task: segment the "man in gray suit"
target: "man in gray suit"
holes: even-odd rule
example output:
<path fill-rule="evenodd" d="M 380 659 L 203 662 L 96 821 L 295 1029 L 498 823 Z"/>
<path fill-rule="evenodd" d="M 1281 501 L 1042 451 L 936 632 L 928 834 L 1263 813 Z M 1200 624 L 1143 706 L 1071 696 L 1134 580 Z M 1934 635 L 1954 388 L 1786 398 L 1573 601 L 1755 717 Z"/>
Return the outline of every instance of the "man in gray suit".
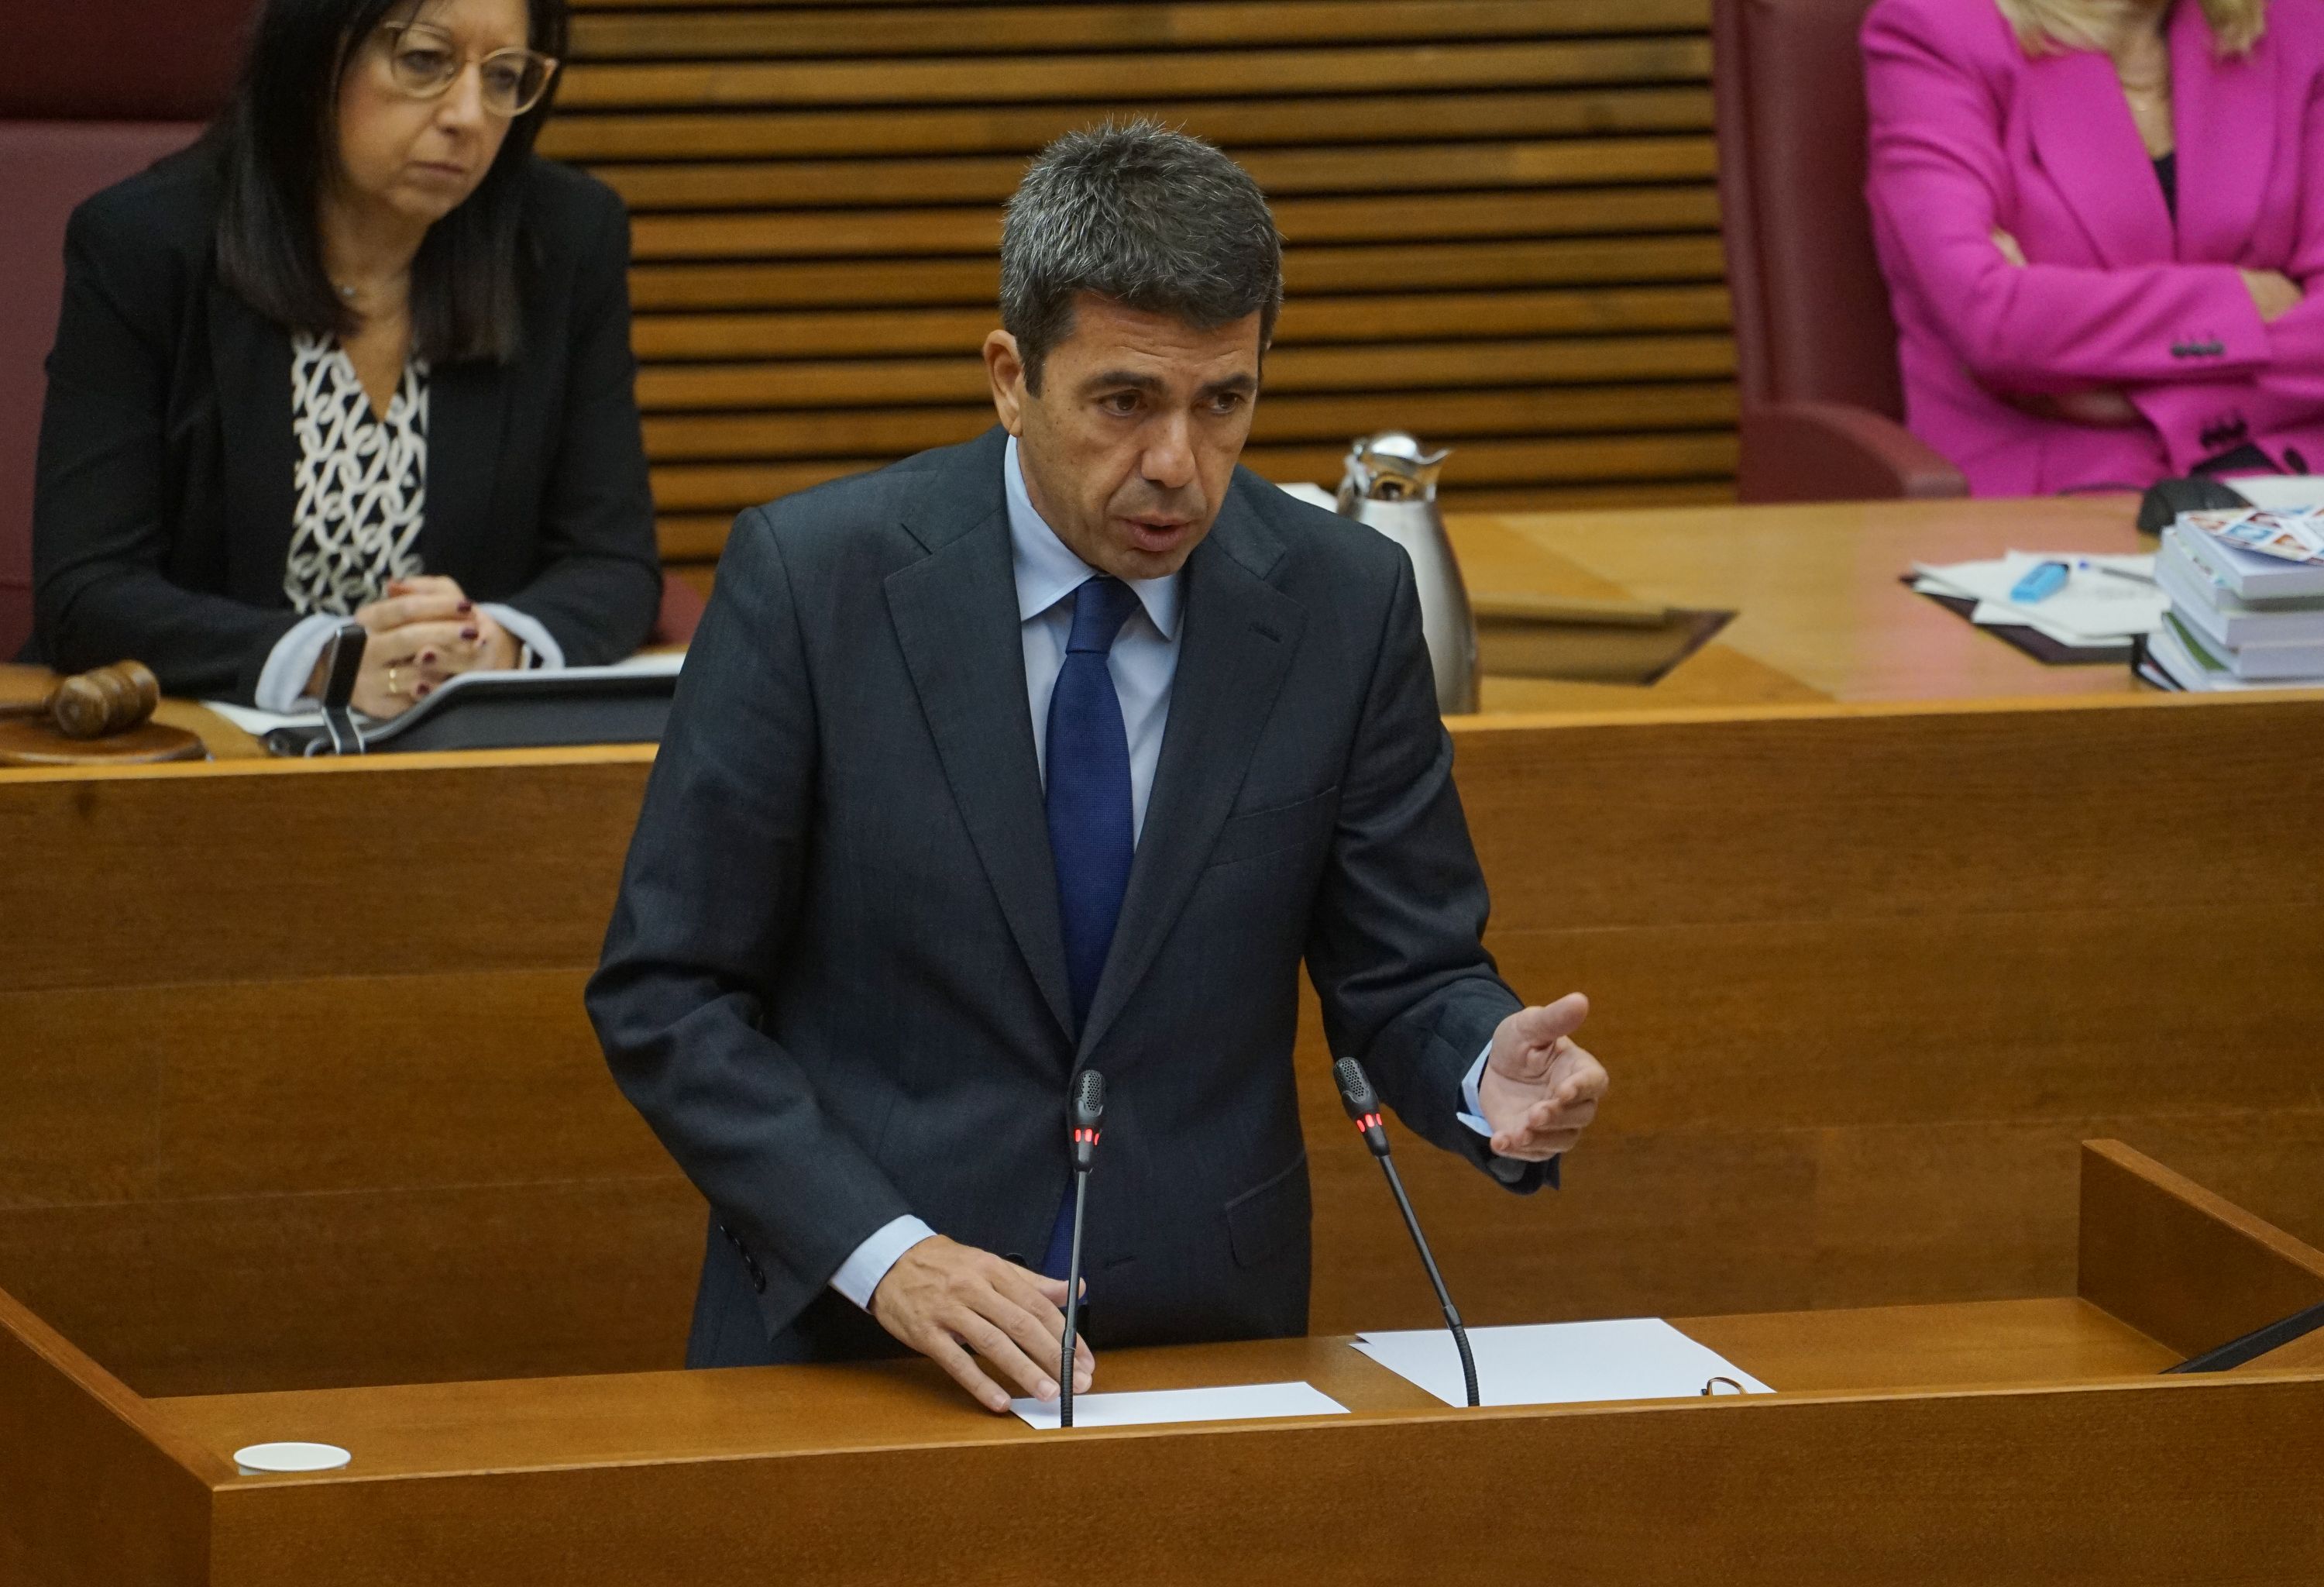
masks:
<path fill-rule="evenodd" d="M 1606 1073 L 1570 1036 L 1587 1010 L 1579 995 L 1526 1009 L 1480 946 L 1488 899 L 1453 787 L 1408 560 L 1384 537 L 1293 499 L 1238 467 L 1281 293 L 1279 238 L 1257 186 L 1209 144 L 1144 124 L 1066 136 L 1036 161 L 1009 207 L 1002 252 L 1002 329 L 984 347 L 1001 426 L 983 438 L 745 512 L 735 523 L 650 781 L 589 1007 L 617 1081 L 712 1204 L 688 1364 L 738 1365 L 922 1351 L 996 1412 L 1009 1390 L 1056 1396 L 1068 1172 L 1067 1093 L 1083 1067 L 1107 1077 L 1106 1140 L 1091 1186 L 1084 1254 L 1091 1335 L 1104 1345 L 1298 1334 L 1306 1327 L 1310 1202 L 1291 1060 L 1303 959 L 1335 1052 L 1358 1056 L 1407 1126 L 1523 1193 L 1546 1183 L 1594 1112 Z"/>

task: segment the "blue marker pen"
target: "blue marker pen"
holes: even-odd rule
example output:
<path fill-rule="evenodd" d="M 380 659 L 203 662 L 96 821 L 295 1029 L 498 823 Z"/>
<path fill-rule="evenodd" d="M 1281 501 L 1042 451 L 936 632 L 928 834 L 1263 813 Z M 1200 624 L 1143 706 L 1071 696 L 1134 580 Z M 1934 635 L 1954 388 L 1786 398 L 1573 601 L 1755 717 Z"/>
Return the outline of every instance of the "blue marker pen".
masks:
<path fill-rule="evenodd" d="M 2050 559 L 2040 564 L 2027 573 L 2011 589 L 2009 598 L 2013 603 L 2024 604 L 2035 604 L 2054 595 L 2069 581 L 2070 570 L 2066 563 Z"/>

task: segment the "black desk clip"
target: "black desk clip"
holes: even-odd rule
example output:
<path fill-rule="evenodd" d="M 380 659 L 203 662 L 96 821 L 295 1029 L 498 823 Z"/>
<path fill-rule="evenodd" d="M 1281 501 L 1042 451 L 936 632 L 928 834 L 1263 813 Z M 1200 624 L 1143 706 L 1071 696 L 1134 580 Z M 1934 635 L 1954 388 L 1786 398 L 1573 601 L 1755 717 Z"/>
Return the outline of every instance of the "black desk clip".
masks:
<path fill-rule="evenodd" d="M 366 752 L 363 738 L 349 708 L 367 641 L 367 632 L 360 623 L 350 621 L 339 626 L 331 641 L 322 702 L 322 709 L 330 754 L 358 755 Z M 324 737 L 311 742 L 309 755 L 323 752 Z"/>

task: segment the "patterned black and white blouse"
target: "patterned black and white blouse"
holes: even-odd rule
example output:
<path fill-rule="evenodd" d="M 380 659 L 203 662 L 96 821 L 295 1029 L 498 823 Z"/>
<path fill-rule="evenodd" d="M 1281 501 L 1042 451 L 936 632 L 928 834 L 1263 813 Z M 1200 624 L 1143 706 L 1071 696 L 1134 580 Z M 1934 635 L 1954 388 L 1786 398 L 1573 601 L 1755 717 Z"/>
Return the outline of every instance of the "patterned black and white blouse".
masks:
<path fill-rule="evenodd" d="M 429 365 L 418 358 L 408 362 L 383 418 L 375 414 L 351 361 L 335 337 L 300 333 L 293 338 L 292 420 L 298 449 L 294 530 L 283 584 L 299 614 L 346 615 L 383 596 L 389 582 L 424 572 L 418 542 L 424 517 L 429 401 Z"/>

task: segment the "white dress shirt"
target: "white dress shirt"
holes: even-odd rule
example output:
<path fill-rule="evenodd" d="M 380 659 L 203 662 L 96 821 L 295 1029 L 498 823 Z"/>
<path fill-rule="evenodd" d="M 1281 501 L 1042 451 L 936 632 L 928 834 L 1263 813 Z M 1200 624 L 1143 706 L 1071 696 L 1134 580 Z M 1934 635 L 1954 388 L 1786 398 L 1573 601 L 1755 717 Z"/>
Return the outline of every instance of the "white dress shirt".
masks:
<path fill-rule="evenodd" d="M 1050 697 L 1063 666 L 1073 623 L 1073 596 L 1083 583 L 1100 575 L 1064 544 L 1034 508 L 1024 483 L 1016 438 L 1005 448 L 1004 478 L 1028 702 L 1037 751 L 1046 787 L 1046 732 Z M 1128 582 L 1140 604 L 1125 623 L 1109 654 L 1109 666 L 1120 704 L 1130 753 L 1135 835 L 1141 832 L 1162 745 L 1180 641 L 1180 576 Z M 922 1219 L 909 1214 L 892 1220 L 864 1241 L 833 1276 L 831 1287 L 865 1309 L 886 1271 L 910 1248 L 935 1232 Z M 1481 1054 L 1464 1080 L 1465 1123 L 1489 1135 L 1476 1092 L 1486 1056 Z"/>

